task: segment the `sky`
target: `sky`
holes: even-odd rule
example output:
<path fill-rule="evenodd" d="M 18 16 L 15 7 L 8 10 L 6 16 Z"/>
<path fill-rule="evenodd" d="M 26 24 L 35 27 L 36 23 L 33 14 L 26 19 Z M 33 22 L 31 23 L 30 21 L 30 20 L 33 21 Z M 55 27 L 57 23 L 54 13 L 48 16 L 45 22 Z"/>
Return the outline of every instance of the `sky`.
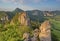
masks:
<path fill-rule="evenodd" d="M 0 11 L 4 11 L 3 10 L 7 11 L 11 11 L 15 9 L 15 8 L 19 8 L 26 11 L 27 10 L 43 10 L 43 11 L 47 10 L 51 11 L 49 10 L 60 10 L 60 0 L 0 0 Z"/>

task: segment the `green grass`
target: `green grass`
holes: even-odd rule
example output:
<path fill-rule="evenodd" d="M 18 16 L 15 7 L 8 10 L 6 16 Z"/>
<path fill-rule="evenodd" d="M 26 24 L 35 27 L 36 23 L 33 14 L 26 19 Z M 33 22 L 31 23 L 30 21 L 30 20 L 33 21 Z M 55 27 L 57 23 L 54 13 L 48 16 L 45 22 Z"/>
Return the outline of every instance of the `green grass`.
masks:
<path fill-rule="evenodd" d="M 51 24 L 52 28 L 51 26 L 52 32 L 52 34 L 55 34 L 51 36 L 55 39 L 54 40 L 52 39 L 54 41 L 60 41 L 60 21 L 58 21 L 54 19 L 50 19 Z"/>

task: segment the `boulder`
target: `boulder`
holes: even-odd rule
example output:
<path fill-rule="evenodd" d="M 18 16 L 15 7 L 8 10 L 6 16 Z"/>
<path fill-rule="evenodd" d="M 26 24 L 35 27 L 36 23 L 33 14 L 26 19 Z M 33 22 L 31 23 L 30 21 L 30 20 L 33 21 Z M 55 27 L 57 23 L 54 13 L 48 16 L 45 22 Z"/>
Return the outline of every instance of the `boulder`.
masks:
<path fill-rule="evenodd" d="M 31 38 L 29 33 L 24 33 L 23 36 L 24 41 L 31 41 Z"/>
<path fill-rule="evenodd" d="M 39 41 L 38 37 L 39 33 L 39 30 L 37 29 L 36 28 L 33 32 L 33 36 L 31 40 L 34 41 Z"/>

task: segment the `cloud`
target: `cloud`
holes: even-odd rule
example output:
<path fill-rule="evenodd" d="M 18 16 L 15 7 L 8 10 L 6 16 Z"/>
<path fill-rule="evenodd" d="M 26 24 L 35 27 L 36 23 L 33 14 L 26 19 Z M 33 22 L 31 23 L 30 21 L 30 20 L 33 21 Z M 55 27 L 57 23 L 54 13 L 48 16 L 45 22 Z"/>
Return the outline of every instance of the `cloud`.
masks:
<path fill-rule="evenodd" d="M 38 3 L 42 0 L 32 0 L 36 3 Z"/>
<path fill-rule="evenodd" d="M 26 5 L 32 3 L 36 4 L 42 1 L 46 1 L 44 0 L 1 0 L 2 2 L 9 3 L 9 2 L 14 4 L 19 5 L 17 6 L 24 10 L 31 10 L 35 9 L 35 8 L 28 5 Z M 15 5 L 15 7 L 16 7 L 16 6 Z"/>
<path fill-rule="evenodd" d="M 28 10 L 34 10 L 35 8 L 27 6 L 19 6 L 21 7 L 16 7 L 12 8 L 14 7 L 4 8 L 0 7 L 0 11 L 12 11 L 16 9 L 17 8 L 19 8 L 25 11 Z"/>
<path fill-rule="evenodd" d="M 10 2 L 17 4 L 19 3 L 22 4 L 24 3 L 24 0 L 0 0 L 3 2 L 7 2 L 5 3 Z"/>
<path fill-rule="evenodd" d="M 43 2 L 44 1 L 48 1 L 46 0 L 34 0 L 35 3 Z"/>
<path fill-rule="evenodd" d="M 0 7 L 0 11 L 12 11 L 14 9 L 12 8 L 4 8 Z"/>
<path fill-rule="evenodd" d="M 17 6 L 15 6 L 15 8 L 19 8 L 25 11 L 28 10 L 34 10 L 35 8 L 27 5 L 23 5 L 21 4 Z"/>
<path fill-rule="evenodd" d="M 20 5 L 13 7 L 0 7 L 0 11 L 12 11 L 17 8 L 19 8 L 25 11 L 28 10 L 34 10 L 35 8 L 30 6 L 24 5 L 20 4 L 22 5 Z"/>
<path fill-rule="evenodd" d="M 14 8 L 17 8 L 18 7 L 24 10 L 32 10 L 35 9 L 32 7 L 27 5 L 27 4 L 31 2 L 30 0 L 1 0 L 2 2 L 9 3 L 9 2 L 15 4 L 16 6 Z M 13 10 L 8 8 L 9 10 Z M 36 0 L 33 0 L 33 1 L 36 1 Z M 5 10 L 7 10 L 6 8 Z M 30 2 L 27 1 L 30 1 Z M 27 2 L 28 2 L 28 3 Z M 13 6 L 14 6 L 14 5 Z"/>
<path fill-rule="evenodd" d="M 19 4 L 23 4 L 28 3 L 28 1 L 35 3 L 38 3 L 42 1 L 47 1 L 45 0 L 2 0 L 2 2 L 12 2 L 17 4 L 21 3 Z"/>
<path fill-rule="evenodd" d="M 33 3 L 37 3 L 45 1 L 50 1 L 48 0 L 0 0 L 3 2 L 7 2 L 5 3 L 10 2 L 17 4 L 26 4 L 27 2 L 27 4 L 32 2 Z M 60 0 L 54 0 L 59 2 L 60 2 Z"/>
<path fill-rule="evenodd" d="M 26 11 L 27 10 L 34 10 L 35 8 L 28 6 L 20 6 L 20 8 Z"/>

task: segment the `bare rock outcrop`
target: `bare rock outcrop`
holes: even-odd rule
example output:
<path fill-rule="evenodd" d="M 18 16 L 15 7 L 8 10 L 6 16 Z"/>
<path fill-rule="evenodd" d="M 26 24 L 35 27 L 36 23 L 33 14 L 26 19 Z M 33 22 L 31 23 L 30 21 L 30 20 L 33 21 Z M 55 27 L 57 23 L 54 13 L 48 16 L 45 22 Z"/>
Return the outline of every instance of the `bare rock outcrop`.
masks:
<path fill-rule="evenodd" d="M 39 28 L 40 30 L 39 37 L 40 41 L 51 41 L 51 28 L 50 30 L 51 26 L 48 20 L 44 21 L 46 22 L 43 22 Z"/>
<path fill-rule="evenodd" d="M 0 20 L 1 23 L 7 23 L 5 22 L 9 21 L 7 14 L 6 16 L 1 17 Z"/>
<path fill-rule="evenodd" d="M 30 24 L 30 20 L 27 15 L 26 12 L 22 12 L 18 18 L 18 20 L 21 24 L 22 25 L 29 25 Z"/>
<path fill-rule="evenodd" d="M 31 39 L 30 34 L 26 32 L 26 33 L 23 34 L 23 37 L 24 41 L 31 41 Z"/>
<path fill-rule="evenodd" d="M 19 23 L 21 24 L 19 25 L 26 25 L 26 26 L 30 25 L 30 20 L 27 15 L 26 12 L 21 12 L 15 16 L 11 21 L 10 24 L 14 25 L 14 22 Z"/>
<path fill-rule="evenodd" d="M 33 32 L 33 36 L 31 40 L 34 41 L 39 41 L 39 36 L 38 38 L 39 34 L 39 30 L 37 29 L 36 28 Z"/>

